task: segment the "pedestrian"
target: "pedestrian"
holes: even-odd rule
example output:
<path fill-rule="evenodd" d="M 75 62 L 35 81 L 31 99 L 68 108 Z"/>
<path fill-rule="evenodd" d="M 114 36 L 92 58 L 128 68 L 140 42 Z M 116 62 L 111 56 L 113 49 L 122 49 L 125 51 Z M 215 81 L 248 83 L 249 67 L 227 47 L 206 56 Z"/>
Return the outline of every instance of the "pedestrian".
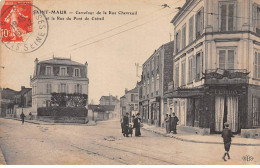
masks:
<path fill-rule="evenodd" d="M 141 136 L 140 126 L 141 124 L 141 120 L 140 115 L 141 114 L 137 113 L 135 119 L 134 120 L 134 124 L 133 128 L 135 128 L 135 136 Z"/>
<path fill-rule="evenodd" d="M 173 132 L 173 134 L 177 134 L 177 130 L 176 132 L 177 128 L 177 124 L 179 120 L 177 116 L 176 117 L 174 112 L 173 114 L 172 112 L 173 116 L 171 119 L 171 125 L 172 129 L 171 129 Z"/>
<path fill-rule="evenodd" d="M 32 113 L 30 112 L 29 114 L 30 118 L 28 119 L 32 120 Z"/>
<path fill-rule="evenodd" d="M 166 133 L 170 133 L 170 125 L 168 113 L 167 115 L 166 113 L 165 122 Z"/>
<path fill-rule="evenodd" d="M 230 159 L 229 150 L 230 150 L 231 142 L 231 137 L 234 137 L 232 134 L 231 130 L 229 129 L 229 125 L 228 123 L 224 123 L 224 127 L 225 127 L 222 132 L 222 136 L 224 143 L 225 152 L 223 157 L 221 158 L 225 161 L 227 161 L 225 158 L 227 154 L 228 158 L 229 159 Z"/>
<path fill-rule="evenodd" d="M 20 117 L 22 120 L 22 124 L 24 124 L 24 120 L 25 116 L 23 112 L 22 112 L 20 116 Z"/>
<path fill-rule="evenodd" d="M 168 120 L 169 124 L 169 134 L 172 130 L 172 118 L 170 113 L 169 115 L 169 122 Z"/>
<path fill-rule="evenodd" d="M 123 127 L 124 129 L 123 124 L 123 118 L 121 116 L 120 122 L 121 126 L 121 130 L 122 134 L 124 134 L 124 130 Z"/>
<path fill-rule="evenodd" d="M 133 113 L 132 118 L 132 122 L 134 122 L 135 116 Z"/>
<path fill-rule="evenodd" d="M 128 137 L 129 122 L 129 116 L 128 118 L 129 114 L 130 113 L 126 113 L 126 114 L 123 119 L 123 135 L 127 137 Z"/>

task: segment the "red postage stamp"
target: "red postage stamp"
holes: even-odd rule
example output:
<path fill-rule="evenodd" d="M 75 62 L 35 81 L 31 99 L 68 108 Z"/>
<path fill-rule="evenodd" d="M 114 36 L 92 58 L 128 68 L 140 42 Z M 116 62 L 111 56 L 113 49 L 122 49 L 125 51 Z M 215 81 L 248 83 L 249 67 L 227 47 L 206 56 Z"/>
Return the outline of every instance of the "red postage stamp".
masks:
<path fill-rule="evenodd" d="M 6 0 L 1 10 L 1 32 L 2 42 L 23 42 L 29 37 L 31 32 L 33 32 L 33 25 L 32 27 L 33 20 L 32 13 L 33 15 L 32 5 L 28 5 L 28 4 L 32 4 L 32 0 Z"/>

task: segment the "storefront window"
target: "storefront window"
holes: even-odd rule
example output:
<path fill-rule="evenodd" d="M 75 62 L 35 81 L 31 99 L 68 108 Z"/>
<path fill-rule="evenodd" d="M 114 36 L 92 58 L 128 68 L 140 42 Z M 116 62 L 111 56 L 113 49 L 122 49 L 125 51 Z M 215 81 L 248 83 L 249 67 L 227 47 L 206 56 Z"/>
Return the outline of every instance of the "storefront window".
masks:
<path fill-rule="evenodd" d="M 260 98 L 255 98 L 254 96 L 253 101 L 253 126 L 260 126 L 259 112 L 260 108 L 259 105 L 260 107 Z"/>

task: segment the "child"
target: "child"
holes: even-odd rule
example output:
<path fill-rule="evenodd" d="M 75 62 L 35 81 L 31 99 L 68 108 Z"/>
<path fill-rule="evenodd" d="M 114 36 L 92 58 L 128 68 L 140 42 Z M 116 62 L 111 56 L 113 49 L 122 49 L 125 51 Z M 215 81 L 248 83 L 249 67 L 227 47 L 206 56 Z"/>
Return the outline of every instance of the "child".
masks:
<path fill-rule="evenodd" d="M 222 132 L 222 136 L 224 143 L 224 147 L 226 152 L 225 152 L 223 157 L 221 158 L 225 161 L 227 161 L 225 158 L 227 154 L 228 158 L 229 160 L 230 158 L 229 152 L 230 148 L 231 142 L 231 137 L 233 137 L 231 130 L 227 127 L 229 127 L 229 124 L 228 123 L 224 123 L 224 127 L 225 127 Z"/>

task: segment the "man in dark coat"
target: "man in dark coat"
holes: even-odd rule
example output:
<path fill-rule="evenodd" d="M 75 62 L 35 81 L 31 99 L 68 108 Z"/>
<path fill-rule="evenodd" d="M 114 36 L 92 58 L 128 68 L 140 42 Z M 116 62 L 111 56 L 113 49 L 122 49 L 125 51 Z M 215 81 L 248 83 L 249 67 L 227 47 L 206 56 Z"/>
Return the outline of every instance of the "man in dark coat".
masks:
<path fill-rule="evenodd" d="M 24 124 L 24 120 L 25 116 L 23 112 L 22 112 L 20 116 L 20 117 L 22 120 L 22 124 Z"/>
<path fill-rule="evenodd" d="M 128 137 L 128 133 L 129 123 L 129 116 L 128 118 L 129 114 L 130 113 L 126 113 L 126 114 L 123 119 L 123 133 L 124 131 L 123 135 L 127 137 Z"/>
<path fill-rule="evenodd" d="M 225 152 L 223 157 L 222 158 L 225 162 L 226 160 L 225 158 L 227 154 L 228 158 L 229 159 L 230 159 L 229 150 L 230 150 L 231 142 L 231 137 L 233 137 L 231 130 L 227 127 L 229 127 L 229 124 L 228 123 L 224 123 L 224 127 L 225 127 L 222 132 L 222 136 L 224 143 Z"/>
<path fill-rule="evenodd" d="M 137 113 L 135 119 L 134 117 L 134 122 L 133 120 L 134 124 L 133 128 L 135 128 L 135 136 L 141 136 L 140 128 L 141 120 L 140 115 L 141 114 Z"/>
<path fill-rule="evenodd" d="M 177 124 L 179 120 L 177 116 L 176 117 L 174 112 L 173 115 L 173 117 L 171 119 L 171 131 L 173 131 L 173 134 L 177 134 L 176 128 L 177 130 Z"/>

